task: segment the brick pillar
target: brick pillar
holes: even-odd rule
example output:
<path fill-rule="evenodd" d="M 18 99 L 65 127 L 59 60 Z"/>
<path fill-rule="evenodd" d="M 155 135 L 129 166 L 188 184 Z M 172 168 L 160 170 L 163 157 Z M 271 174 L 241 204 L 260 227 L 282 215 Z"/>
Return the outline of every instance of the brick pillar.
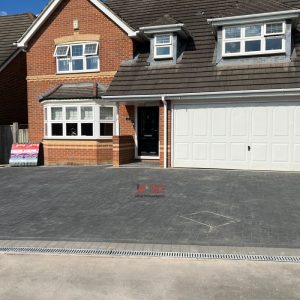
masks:
<path fill-rule="evenodd" d="M 114 136 L 113 139 L 113 166 L 117 167 L 123 164 L 129 163 L 134 161 L 135 155 L 135 145 L 133 137 L 130 135 L 126 136 Z"/>
<path fill-rule="evenodd" d="M 164 168 L 164 150 L 165 152 L 164 145 L 164 106 L 162 102 L 160 103 L 159 114 L 159 120 L 160 146 L 160 166 Z M 167 167 L 171 167 L 171 105 L 170 101 L 167 101 Z"/>

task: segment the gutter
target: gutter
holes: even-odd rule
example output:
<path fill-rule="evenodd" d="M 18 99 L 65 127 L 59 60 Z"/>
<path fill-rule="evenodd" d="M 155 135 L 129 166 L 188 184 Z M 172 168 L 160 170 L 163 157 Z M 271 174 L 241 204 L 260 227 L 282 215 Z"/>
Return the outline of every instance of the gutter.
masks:
<path fill-rule="evenodd" d="M 185 25 L 182 23 L 175 23 L 177 24 L 161 25 L 157 25 L 144 27 L 140 27 L 140 30 L 143 31 L 153 30 L 168 29 L 177 29 L 175 28 L 179 29 Z"/>
<path fill-rule="evenodd" d="M 233 99 L 246 98 L 267 97 L 265 98 L 275 97 L 300 96 L 300 88 L 293 88 L 289 89 L 271 89 L 259 90 L 229 91 L 211 92 L 189 93 L 164 94 L 144 95 L 137 95 L 115 96 L 102 96 L 102 99 L 110 101 L 120 102 L 133 101 L 156 101 L 161 100 L 163 96 L 169 100 L 198 100 L 221 99 Z"/>
<path fill-rule="evenodd" d="M 251 22 L 259 22 L 264 21 L 264 22 L 273 20 L 277 21 L 282 20 L 293 19 L 297 19 L 299 18 L 300 10 L 289 10 L 285 11 L 281 11 L 265 13 L 246 15 L 234 16 L 230 17 L 216 18 L 207 19 L 207 22 L 213 26 L 220 26 L 238 24 L 245 24 Z"/>

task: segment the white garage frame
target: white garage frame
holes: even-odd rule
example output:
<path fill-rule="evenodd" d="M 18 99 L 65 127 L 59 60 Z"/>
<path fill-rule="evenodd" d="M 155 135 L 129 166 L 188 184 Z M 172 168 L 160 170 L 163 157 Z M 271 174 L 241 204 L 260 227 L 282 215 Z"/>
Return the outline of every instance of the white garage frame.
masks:
<path fill-rule="evenodd" d="M 268 106 L 272 106 L 272 102 L 276 106 L 280 106 L 281 104 L 290 105 L 296 104 L 300 106 L 300 100 L 295 97 L 277 98 L 273 97 L 275 98 L 269 99 L 270 98 L 265 98 L 259 101 L 251 99 L 247 100 L 243 99 L 237 99 L 233 101 L 228 99 L 222 100 L 219 99 L 214 101 L 212 100 L 201 100 L 201 104 L 198 100 L 187 101 L 173 100 L 171 105 L 172 111 L 171 116 L 172 114 L 171 127 L 171 167 L 175 167 L 175 157 L 174 153 L 175 147 L 175 141 L 174 137 L 175 131 L 175 126 L 174 122 L 175 118 L 175 111 L 174 106 L 179 105 L 197 105 L 201 106 L 201 105 L 205 106 L 214 105 L 226 105 L 231 106 L 229 105 L 245 107 L 249 106 L 263 106 L 264 103 Z"/>

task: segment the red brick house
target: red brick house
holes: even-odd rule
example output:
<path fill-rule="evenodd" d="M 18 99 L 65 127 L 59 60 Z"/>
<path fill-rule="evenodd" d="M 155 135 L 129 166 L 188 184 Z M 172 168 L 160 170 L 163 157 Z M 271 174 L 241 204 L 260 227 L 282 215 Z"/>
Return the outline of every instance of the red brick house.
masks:
<path fill-rule="evenodd" d="M 273 1 L 265 2 L 241 0 L 218 1 L 124 0 L 52 0 L 18 42 L 18 46 L 27 50 L 29 128 L 30 142 L 43 142 L 46 164 L 93 164 L 112 163 L 117 166 L 135 159 L 157 161 L 164 167 L 183 167 L 273 170 L 300 170 L 300 62 L 298 54 L 300 48 L 299 17 L 299 1 Z"/>
<path fill-rule="evenodd" d="M 25 14 L 4 16 L 0 16 L 0 125 L 9 125 L 15 122 L 22 124 L 28 124 L 27 115 L 27 94 L 26 71 L 26 54 L 14 44 L 22 35 L 32 23 L 36 19 L 30 12 Z"/>

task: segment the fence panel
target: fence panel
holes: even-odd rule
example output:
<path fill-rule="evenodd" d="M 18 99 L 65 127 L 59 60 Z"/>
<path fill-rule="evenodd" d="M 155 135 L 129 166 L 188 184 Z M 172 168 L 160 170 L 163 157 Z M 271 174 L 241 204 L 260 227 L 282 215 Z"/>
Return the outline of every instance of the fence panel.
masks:
<path fill-rule="evenodd" d="M 27 144 L 28 142 L 28 129 L 19 129 L 18 132 L 18 143 L 23 144 Z"/>
<path fill-rule="evenodd" d="M 11 147 L 13 143 L 13 133 L 12 126 L 8 125 L 1 125 L 0 128 L 0 164 L 8 164 L 9 162 Z"/>

